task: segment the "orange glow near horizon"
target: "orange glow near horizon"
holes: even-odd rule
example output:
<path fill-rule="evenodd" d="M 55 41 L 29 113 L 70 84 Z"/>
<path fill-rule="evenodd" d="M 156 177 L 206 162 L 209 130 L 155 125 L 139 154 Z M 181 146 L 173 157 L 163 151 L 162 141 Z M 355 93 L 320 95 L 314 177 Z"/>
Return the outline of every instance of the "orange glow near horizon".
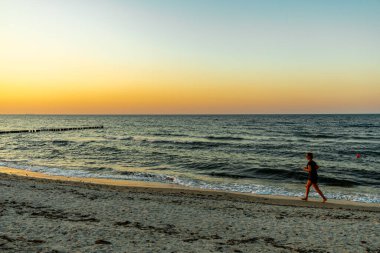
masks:
<path fill-rule="evenodd" d="M 317 77 L 277 75 L 276 79 L 267 74 L 249 77 L 244 81 L 235 76 L 207 76 L 203 73 L 182 74 L 178 75 L 162 76 L 160 73 L 156 74 L 133 76 L 126 73 L 117 75 L 113 73 L 110 78 L 90 75 L 75 79 L 69 76 L 60 79 L 35 77 L 35 79 L 28 77 L 12 78 L 12 82 L 1 80 L 0 113 L 65 114 L 136 114 L 217 113 L 275 113 L 279 112 L 302 113 L 322 113 L 326 111 L 343 112 L 348 106 L 356 108 L 357 112 L 363 112 L 369 107 L 380 108 L 379 102 L 380 86 L 373 81 L 360 79 L 368 83 L 373 83 L 370 92 L 357 85 L 354 77 L 329 77 L 322 79 Z"/>

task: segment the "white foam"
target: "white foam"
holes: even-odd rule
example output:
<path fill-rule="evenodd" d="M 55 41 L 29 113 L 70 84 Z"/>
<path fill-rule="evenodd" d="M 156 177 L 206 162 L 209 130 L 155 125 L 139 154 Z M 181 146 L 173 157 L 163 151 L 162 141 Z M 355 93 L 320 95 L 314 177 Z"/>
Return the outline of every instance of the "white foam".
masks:
<path fill-rule="evenodd" d="M 96 178 L 102 178 L 118 180 L 129 180 L 154 182 L 171 183 L 188 187 L 236 192 L 250 193 L 266 195 L 297 196 L 295 197 L 303 196 L 303 192 L 291 189 L 286 189 L 285 187 L 246 183 L 225 183 L 221 182 L 215 183 L 183 177 L 174 177 L 170 175 L 152 173 L 134 172 L 124 175 L 118 172 L 112 173 L 102 173 L 83 170 L 74 170 L 50 167 L 36 166 L 22 165 L 6 162 L 0 162 L 1 166 L 43 173 L 49 175 L 73 177 Z M 331 193 L 327 193 L 325 197 L 332 199 L 345 200 L 359 202 L 376 203 L 380 203 L 380 196 L 375 194 L 361 193 L 352 193 L 348 194 L 340 192 L 335 192 Z M 317 193 L 313 192 L 309 194 L 312 197 L 318 197 Z"/>

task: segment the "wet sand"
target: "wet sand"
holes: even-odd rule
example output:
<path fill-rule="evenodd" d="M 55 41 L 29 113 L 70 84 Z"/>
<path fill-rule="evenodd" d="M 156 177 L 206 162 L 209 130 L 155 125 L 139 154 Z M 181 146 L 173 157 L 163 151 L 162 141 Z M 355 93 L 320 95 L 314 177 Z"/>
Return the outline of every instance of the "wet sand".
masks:
<path fill-rule="evenodd" d="M 7 252 L 380 252 L 380 205 L 341 201 L 330 201 L 324 204 L 318 199 L 307 202 L 294 198 L 287 197 L 232 193 L 216 191 L 193 189 L 166 184 L 84 178 L 73 178 L 50 176 L 39 173 L 5 168 L 0 168 L 0 252 Z"/>

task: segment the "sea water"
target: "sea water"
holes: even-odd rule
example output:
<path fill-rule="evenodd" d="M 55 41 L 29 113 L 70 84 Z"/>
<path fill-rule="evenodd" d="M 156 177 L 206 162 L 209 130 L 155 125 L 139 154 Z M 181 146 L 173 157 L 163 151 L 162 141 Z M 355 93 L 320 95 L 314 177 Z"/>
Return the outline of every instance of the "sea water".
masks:
<path fill-rule="evenodd" d="M 313 152 L 319 167 L 319 186 L 328 198 L 367 202 L 380 203 L 380 115 L 150 115 L 0 115 L 0 131 L 12 130 L 77 127 L 83 126 L 104 125 L 104 129 L 57 132 L 17 133 L 0 135 L 0 165 L 55 175 L 108 178 L 119 180 L 135 180 L 161 182 L 201 188 L 274 195 L 302 196 L 308 174 L 301 169 L 306 166 L 305 152 Z"/>

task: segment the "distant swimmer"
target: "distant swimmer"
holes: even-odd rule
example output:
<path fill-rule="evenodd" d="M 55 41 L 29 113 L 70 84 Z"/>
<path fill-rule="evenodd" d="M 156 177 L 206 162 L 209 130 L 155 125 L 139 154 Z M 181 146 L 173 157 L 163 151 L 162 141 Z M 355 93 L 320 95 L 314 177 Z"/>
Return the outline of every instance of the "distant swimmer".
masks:
<path fill-rule="evenodd" d="M 319 167 L 315 161 L 313 161 L 313 154 L 311 153 L 307 153 L 306 155 L 306 159 L 309 161 L 304 169 L 304 171 L 307 171 L 308 173 L 308 180 L 306 186 L 306 188 L 305 197 L 301 199 L 307 201 L 310 189 L 311 186 L 315 187 L 314 188 L 319 194 L 323 199 L 323 203 L 327 201 L 327 199 L 323 194 L 321 190 L 319 189 L 318 184 L 318 176 L 317 171 Z"/>

